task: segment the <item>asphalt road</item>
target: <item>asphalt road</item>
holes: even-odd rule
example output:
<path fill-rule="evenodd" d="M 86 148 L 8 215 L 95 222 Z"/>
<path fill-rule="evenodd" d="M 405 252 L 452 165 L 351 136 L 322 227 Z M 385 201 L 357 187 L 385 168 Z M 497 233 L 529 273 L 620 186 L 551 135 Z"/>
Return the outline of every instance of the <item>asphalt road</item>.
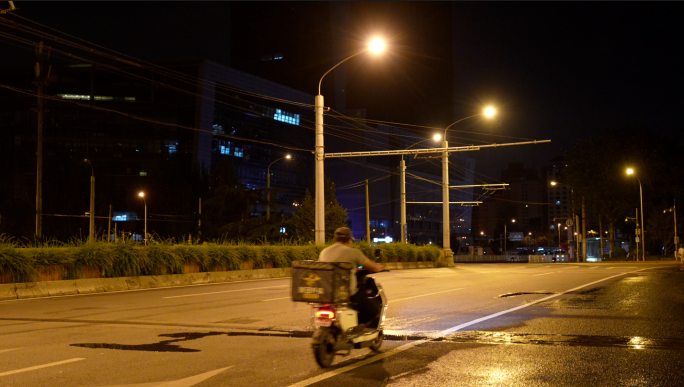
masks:
<path fill-rule="evenodd" d="M 684 271 L 675 263 L 621 263 L 577 264 L 461 264 L 454 268 L 407 270 L 376 274 L 390 298 L 383 351 L 379 356 L 364 348 L 336 358 L 333 368 L 322 370 L 316 364 L 310 348 L 310 307 L 289 300 L 290 279 L 278 279 L 101 294 L 4 301 L 0 303 L 0 387 L 11 386 L 440 386 L 677 386 L 684 375 Z"/>

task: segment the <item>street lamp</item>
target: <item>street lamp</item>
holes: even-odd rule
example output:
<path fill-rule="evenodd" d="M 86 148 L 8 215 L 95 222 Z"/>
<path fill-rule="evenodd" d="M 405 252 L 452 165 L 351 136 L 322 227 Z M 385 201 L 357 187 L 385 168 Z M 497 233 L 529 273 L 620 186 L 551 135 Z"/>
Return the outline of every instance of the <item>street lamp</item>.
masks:
<path fill-rule="evenodd" d="M 442 180 L 443 210 L 443 252 L 445 260 L 447 261 L 453 257 L 453 253 L 450 247 L 450 225 L 449 202 L 450 202 L 449 189 L 448 160 L 449 152 L 445 151 L 442 155 Z M 495 109 L 491 107 L 487 107 L 480 113 L 463 118 L 454 122 L 445 128 L 442 138 L 442 148 L 448 148 L 448 142 L 446 139 L 447 131 L 453 126 L 467 119 L 482 115 L 489 118 L 493 117 L 496 113 Z"/>
<path fill-rule="evenodd" d="M 385 44 L 381 39 L 375 38 L 369 42 L 369 46 L 339 62 L 324 74 L 319 81 L 318 94 L 315 98 L 315 105 L 316 127 L 315 133 L 316 137 L 315 148 L 315 243 L 320 244 L 325 244 L 325 220 L 324 179 L 324 135 L 323 122 L 324 98 L 321 94 L 321 86 L 323 78 L 338 66 L 350 59 L 367 51 L 370 51 L 376 54 L 380 53 L 385 49 Z"/>
<path fill-rule="evenodd" d="M 400 180 L 401 188 L 400 196 L 401 202 L 401 228 L 400 232 L 401 236 L 401 242 L 407 242 L 407 231 L 406 208 L 406 197 L 405 174 L 406 167 L 405 164 L 404 155 L 402 154 L 400 166 L 401 176 Z M 425 139 L 417 142 L 413 144 L 406 148 L 406 151 L 416 145 L 429 140 L 430 139 Z M 433 140 L 438 141 L 442 138 L 440 134 L 433 135 Z"/>
<path fill-rule="evenodd" d="M 269 164 L 268 168 L 267 169 L 267 217 L 267 222 L 270 218 L 270 169 L 271 165 L 272 165 L 276 162 L 283 159 L 291 159 L 291 154 L 290 156 L 289 154 L 285 156 L 275 160 Z"/>
<path fill-rule="evenodd" d="M 91 243 L 94 242 L 95 236 L 95 224 L 94 220 L 95 218 L 94 211 L 95 189 L 95 182 L 94 169 L 90 160 L 84 158 L 84 161 L 88 163 L 91 168 L 91 177 L 90 203 L 89 236 L 89 240 Z"/>
<path fill-rule="evenodd" d="M 675 260 L 677 260 L 678 244 L 679 239 L 677 233 L 676 209 L 676 199 L 673 207 L 670 208 L 663 211 L 663 213 L 669 212 L 673 212 L 674 214 L 674 250 Z M 684 260 L 684 257 L 680 257 L 680 259 Z"/>
<path fill-rule="evenodd" d="M 144 191 L 143 193 L 142 190 L 138 195 L 143 199 L 144 203 L 144 245 L 147 246 L 147 208 Z"/>
<path fill-rule="evenodd" d="M 632 168 L 628 168 L 625 172 L 629 175 L 634 175 L 634 177 L 638 180 L 640 189 L 640 193 L 641 215 L 641 223 L 642 245 L 642 260 L 645 261 L 645 250 L 646 245 L 645 240 L 645 235 L 643 209 L 643 201 L 642 186 L 639 178 L 635 174 L 633 169 Z M 638 238 L 638 234 L 637 232 L 637 236 Z"/>
<path fill-rule="evenodd" d="M 560 253 L 561 248 L 562 250 L 561 245 L 561 223 L 559 223 L 557 224 L 558 228 L 559 242 L 559 255 Z"/>

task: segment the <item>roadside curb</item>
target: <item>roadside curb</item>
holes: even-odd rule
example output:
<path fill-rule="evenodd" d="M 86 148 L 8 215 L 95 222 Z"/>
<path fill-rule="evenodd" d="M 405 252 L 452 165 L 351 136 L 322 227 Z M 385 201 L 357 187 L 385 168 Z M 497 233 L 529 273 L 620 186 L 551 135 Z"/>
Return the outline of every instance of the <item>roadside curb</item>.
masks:
<path fill-rule="evenodd" d="M 201 284 L 213 284 L 273 278 L 285 278 L 291 276 L 292 268 L 272 268 L 263 269 L 211 272 L 152 276 L 105 278 L 82 279 L 9 284 L 0 284 L 0 300 L 6 300 L 82 294 L 102 293 L 146 289 L 163 288 Z M 440 267 L 432 262 L 394 262 L 384 264 L 389 270 L 399 270 L 429 268 Z"/>
<path fill-rule="evenodd" d="M 15 284 L 0 284 L 0 300 L 17 299 L 16 288 Z"/>

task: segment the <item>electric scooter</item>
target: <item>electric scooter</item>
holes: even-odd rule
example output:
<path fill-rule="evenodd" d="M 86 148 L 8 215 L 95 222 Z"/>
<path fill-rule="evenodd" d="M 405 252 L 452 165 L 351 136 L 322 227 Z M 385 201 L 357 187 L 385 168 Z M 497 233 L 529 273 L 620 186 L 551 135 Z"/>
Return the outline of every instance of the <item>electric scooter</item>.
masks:
<path fill-rule="evenodd" d="M 316 361 L 321 367 L 326 368 L 332 364 L 335 355 L 349 355 L 352 349 L 370 348 L 373 352 L 379 352 L 383 339 L 383 329 L 388 303 L 387 298 L 380 283 L 371 277 L 367 277 L 369 270 L 361 269 L 356 273 L 359 292 L 364 292 L 369 299 L 378 307 L 379 313 L 377 317 L 366 324 L 358 325 L 358 312 L 352 308 L 350 303 L 330 304 L 311 304 L 313 313 L 312 320 L 316 329 L 313 335 L 312 347 Z"/>

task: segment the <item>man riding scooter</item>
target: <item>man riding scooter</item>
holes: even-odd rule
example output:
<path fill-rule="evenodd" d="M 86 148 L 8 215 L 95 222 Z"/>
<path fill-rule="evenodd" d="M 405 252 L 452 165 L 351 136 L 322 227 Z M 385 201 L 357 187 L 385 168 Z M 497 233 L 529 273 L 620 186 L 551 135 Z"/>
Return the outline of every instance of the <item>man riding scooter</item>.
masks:
<path fill-rule="evenodd" d="M 357 284 L 356 270 L 360 265 L 371 272 L 379 272 L 385 270 L 384 266 L 374 262 L 367 258 L 358 250 L 351 247 L 353 238 L 350 228 L 342 227 L 335 230 L 334 234 L 333 245 L 322 250 L 319 257 L 319 261 L 324 262 L 332 262 L 336 263 L 345 262 L 352 264 L 350 283 L 351 300 L 354 308 L 358 311 L 358 325 L 367 324 L 378 316 L 380 308 L 368 299 L 364 291 L 359 291 L 359 287 L 363 288 L 363 284 Z"/>

